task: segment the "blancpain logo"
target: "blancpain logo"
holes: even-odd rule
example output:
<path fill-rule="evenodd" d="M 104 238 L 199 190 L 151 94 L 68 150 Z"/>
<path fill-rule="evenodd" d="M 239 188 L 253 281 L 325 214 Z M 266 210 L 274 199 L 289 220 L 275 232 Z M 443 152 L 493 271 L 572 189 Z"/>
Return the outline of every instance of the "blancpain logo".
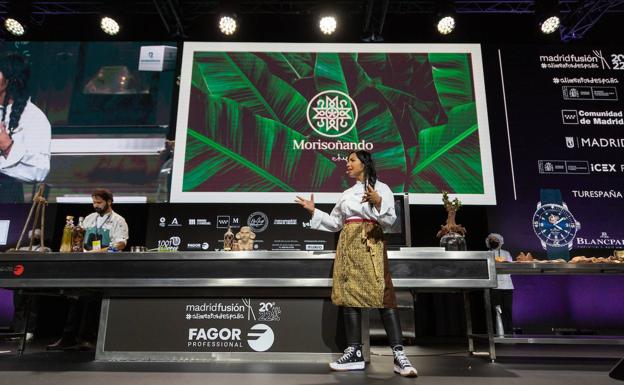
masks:
<path fill-rule="evenodd" d="M 611 248 L 616 247 L 621 248 L 624 244 L 624 239 L 612 238 L 605 232 L 601 232 L 600 236 L 596 238 L 588 238 L 578 237 L 575 239 L 577 248 Z"/>

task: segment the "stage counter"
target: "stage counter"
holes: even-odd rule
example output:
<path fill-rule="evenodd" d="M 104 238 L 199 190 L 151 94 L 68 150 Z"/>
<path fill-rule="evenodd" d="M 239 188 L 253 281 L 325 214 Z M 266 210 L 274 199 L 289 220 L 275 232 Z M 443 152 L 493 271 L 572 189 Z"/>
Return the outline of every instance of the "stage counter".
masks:
<path fill-rule="evenodd" d="M 343 326 L 340 313 L 329 299 L 332 283 L 331 276 L 334 253 L 328 252 L 279 251 L 256 251 L 250 252 L 98 253 L 5 253 L 0 264 L 0 287 L 20 290 L 33 294 L 87 295 L 91 293 L 102 297 L 102 308 L 95 360 L 112 361 L 177 361 L 200 360 L 263 361 L 288 361 L 327 362 L 337 357 L 344 346 Z M 486 252 L 426 252 L 404 249 L 388 252 L 389 265 L 396 290 L 459 291 L 465 292 L 467 327 L 471 335 L 471 318 L 468 291 L 479 290 L 483 292 L 486 309 L 490 308 L 489 291 L 496 286 L 495 264 L 491 254 Z M 495 359 L 491 312 L 486 310 L 490 358 Z M 473 339 L 468 339 L 468 351 L 474 351 Z M 364 325 L 364 341 L 368 342 L 368 328 Z"/>

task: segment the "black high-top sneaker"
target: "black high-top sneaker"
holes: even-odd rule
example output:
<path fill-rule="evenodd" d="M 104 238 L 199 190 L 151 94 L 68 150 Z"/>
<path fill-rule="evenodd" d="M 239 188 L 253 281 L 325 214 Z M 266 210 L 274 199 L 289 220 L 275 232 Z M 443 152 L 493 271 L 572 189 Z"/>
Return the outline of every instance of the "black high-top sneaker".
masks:
<path fill-rule="evenodd" d="M 341 371 L 362 370 L 365 368 L 365 364 L 364 359 L 362 352 L 361 345 L 355 346 L 349 346 L 344 350 L 344 354 L 336 361 L 329 364 L 330 368 L 335 371 Z"/>
<path fill-rule="evenodd" d="M 417 371 L 411 364 L 409 360 L 406 355 L 402 345 L 398 345 L 393 347 L 394 361 L 394 372 L 404 377 L 417 377 Z"/>

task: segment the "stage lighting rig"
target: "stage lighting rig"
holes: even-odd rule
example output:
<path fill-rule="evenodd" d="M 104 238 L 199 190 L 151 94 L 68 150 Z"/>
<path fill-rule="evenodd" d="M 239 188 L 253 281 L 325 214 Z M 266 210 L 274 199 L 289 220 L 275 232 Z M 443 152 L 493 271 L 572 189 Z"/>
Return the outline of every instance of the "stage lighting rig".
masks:
<path fill-rule="evenodd" d="M 337 21 L 335 17 L 333 16 L 325 16 L 320 19 L 319 23 L 319 27 L 322 33 L 326 35 L 330 35 L 334 33 L 336 31 L 337 25 Z"/>
<path fill-rule="evenodd" d="M 453 1 L 441 1 L 436 4 L 436 13 L 437 17 L 436 28 L 439 33 L 443 35 L 448 35 L 452 33 L 456 27 L 455 10 L 454 6 Z"/>
<path fill-rule="evenodd" d="M 114 18 L 107 16 L 103 16 L 100 20 L 100 27 L 102 31 L 109 35 L 113 36 L 118 34 L 120 30 L 120 25 Z"/>

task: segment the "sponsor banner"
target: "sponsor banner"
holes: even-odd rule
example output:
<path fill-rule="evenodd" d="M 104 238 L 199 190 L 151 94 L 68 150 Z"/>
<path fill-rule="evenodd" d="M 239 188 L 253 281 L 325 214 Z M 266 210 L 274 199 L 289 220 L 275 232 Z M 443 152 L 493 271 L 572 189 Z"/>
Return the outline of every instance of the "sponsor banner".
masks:
<path fill-rule="evenodd" d="M 214 204 L 155 204 L 150 206 L 147 223 L 146 246 L 151 249 L 156 248 L 165 251 L 211 251 L 223 249 L 223 238 L 229 227 L 235 235 L 243 226 L 249 226 L 256 235 L 254 242 L 254 250 L 335 250 L 336 234 L 328 232 L 315 231 L 304 227 L 303 223 L 309 223 L 310 216 L 308 212 L 296 205 L 264 204 L 238 204 L 234 205 Z M 329 205 L 318 205 L 321 209 L 329 211 L 333 208 Z"/>
<path fill-rule="evenodd" d="M 310 214 L 296 203 L 290 204 L 179 204 L 150 204 L 146 228 L 146 246 L 150 249 L 157 248 L 162 251 L 209 251 L 222 250 L 224 236 L 229 227 L 235 235 L 243 226 L 249 226 L 256 235 L 254 242 L 254 250 L 299 250 L 314 251 L 335 250 L 338 233 L 313 230 L 310 227 Z M 386 240 L 389 247 L 406 246 L 407 240 L 406 231 L 407 227 L 404 209 L 406 196 L 396 195 L 394 200 L 397 219 L 391 229 L 387 229 Z M 333 205 L 319 204 L 318 208 L 329 213 L 333 209 Z"/>
<path fill-rule="evenodd" d="M 212 353 L 217 352 L 235 353 L 240 352 L 310 352 L 321 353 L 338 352 L 343 338 L 338 326 L 338 308 L 331 305 L 328 299 L 316 298 L 292 299 L 260 298 L 216 298 L 124 299 L 116 298 L 110 300 L 106 321 L 105 352 L 146 352 L 151 351 Z"/>
<path fill-rule="evenodd" d="M 545 259 L 546 252 L 532 229 L 532 219 L 539 201 L 541 188 L 560 190 L 562 210 L 568 210 L 580 225 L 572 242 L 560 237 L 558 241 L 572 247 L 571 255 L 606 255 L 616 249 L 624 236 L 620 230 L 624 209 L 621 204 L 624 188 L 624 163 L 622 153 L 624 146 L 624 112 L 620 98 L 623 92 L 624 66 L 624 49 L 611 47 L 562 46 L 511 46 L 488 50 L 486 62 L 494 61 L 500 74 L 496 92 L 503 91 L 505 96 L 501 112 L 494 115 L 493 125 L 504 127 L 500 135 L 494 135 L 494 157 L 500 161 L 496 176 L 499 195 L 499 207 L 489 212 L 490 225 L 505 236 L 506 246 L 515 252 L 530 251 Z M 566 230 L 556 221 L 550 225 L 557 231 Z M 574 249 L 595 249 L 578 254 Z"/>

